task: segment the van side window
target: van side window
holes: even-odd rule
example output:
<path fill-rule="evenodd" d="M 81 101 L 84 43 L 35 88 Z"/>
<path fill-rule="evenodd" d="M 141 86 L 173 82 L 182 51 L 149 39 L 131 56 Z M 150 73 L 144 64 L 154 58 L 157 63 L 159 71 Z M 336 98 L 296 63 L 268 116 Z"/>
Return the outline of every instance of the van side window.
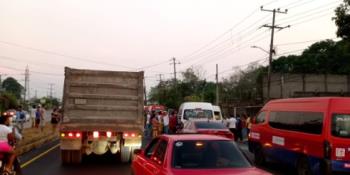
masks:
<path fill-rule="evenodd" d="M 297 111 L 291 112 L 275 112 L 271 111 L 270 113 L 269 122 L 270 126 L 279 129 L 287 130 L 296 131 L 312 134 L 320 134 L 322 133 L 323 121 L 324 116 L 322 112 L 301 112 Z"/>
<path fill-rule="evenodd" d="M 260 124 L 265 122 L 266 112 L 260 112 L 258 116 L 256 118 L 255 124 L 256 122 L 256 124 Z"/>

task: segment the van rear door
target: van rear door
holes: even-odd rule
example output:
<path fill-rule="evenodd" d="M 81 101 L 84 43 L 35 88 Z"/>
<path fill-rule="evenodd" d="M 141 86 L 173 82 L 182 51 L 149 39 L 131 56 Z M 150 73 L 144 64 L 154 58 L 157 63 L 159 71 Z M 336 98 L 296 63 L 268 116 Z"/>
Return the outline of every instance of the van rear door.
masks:
<path fill-rule="evenodd" d="M 331 155 L 332 160 L 345 161 L 350 161 L 350 111 L 346 111 L 348 112 L 336 112 L 332 114 L 331 115 L 330 121 L 331 127 L 331 144 L 332 148 Z"/>

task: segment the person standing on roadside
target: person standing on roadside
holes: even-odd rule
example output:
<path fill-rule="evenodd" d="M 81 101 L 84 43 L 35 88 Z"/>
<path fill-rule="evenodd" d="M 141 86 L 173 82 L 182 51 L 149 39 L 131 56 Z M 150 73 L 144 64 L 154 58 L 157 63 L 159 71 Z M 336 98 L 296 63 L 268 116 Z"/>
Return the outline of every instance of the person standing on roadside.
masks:
<path fill-rule="evenodd" d="M 248 114 L 246 121 L 247 133 L 247 137 L 249 134 L 251 129 L 252 123 L 252 117 L 249 115 Z"/>
<path fill-rule="evenodd" d="M 170 120 L 169 122 L 169 116 L 167 112 L 165 110 L 163 118 L 163 133 L 165 134 L 169 134 L 169 124 Z"/>
<path fill-rule="evenodd" d="M 175 134 L 176 132 L 177 119 L 177 115 L 176 111 L 172 111 L 169 119 L 169 133 L 171 134 Z"/>
<path fill-rule="evenodd" d="M 238 141 L 242 142 L 243 141 L 242 130 L 243 129 L 242 120 L 239 114 L 238 114 L 236 118 L 236 135 L 238 136 L 235 136 L 235 137 L 236 140 L 234 141 Z"/>
<path fill-rule="evenodd" d="M 42 117 L 41 116 L 40 105 L 38 105 L 35 112 L 35 128 L 39 128 L 40 122 Z"/>
<path fill-rule="evenodd" d="M 19 132 L 22 133 L 24 127 L 24 123 L 26 119 L 25 114 L 22 109 L 22 106 L 18 106 L 16 113 L 16 122 L 18 129 L 19 127 Z"/>
<path fill-rule="evenodd" d="M 236 126 L 237 121 L 235 117 L 231 115 L 230 114 L 230 118 L 227 119 L 227 126 L 231 132 L 233 135 L 234 133 L 234 137 L 236 141 L 237 135 L 236 137 L 237 133 Z"/>
<path fill-rule="evenodd" d="M 59 123 L 59 119 L 60 117 L 58 112 L 58 108 L 56 106 L 53 110 L 53 112 L 51 114 L 51 118 L 52 132 L 55 133 L 57 128 L 57 124 Z"/>
<path fill-rule="evenodd" d="M 159 134 L 159 128 L 160 124 L 158 120 L 158 116 L 157 118 L 156 115 L 152 115 L 151 119 L 152 125 L 152 138 L 154 138 L 158 136 Z"/>
<path fill-rule="evenodd" d="M 45 124 L 45 117 L 44 119 L 45 113 L 45 109 L 42 105 L 40 108 L 41 118 L 40 119 L 41 123 L 40 121 L 40 126 L 41 132 L 43 132 Z"/>
<path fill-rule="evenodd" d="M 159 111 L 157 116 L 158 124 L 159 122 L 158 129 L 158 133 L 159 135 L 162 134 L 163 130 L 163 117 L 164 113 L 161 111 Z"/>
<path fill-rule="evenodd" d="M 35 115 L 36 111 L 36 105 L 32 105 L 32 107 L 30 109 L 30 113 L 31 127 L 34 128 L 35 126 L 35 120 L 36 116 L 35 118 L 36 114 Z"/>

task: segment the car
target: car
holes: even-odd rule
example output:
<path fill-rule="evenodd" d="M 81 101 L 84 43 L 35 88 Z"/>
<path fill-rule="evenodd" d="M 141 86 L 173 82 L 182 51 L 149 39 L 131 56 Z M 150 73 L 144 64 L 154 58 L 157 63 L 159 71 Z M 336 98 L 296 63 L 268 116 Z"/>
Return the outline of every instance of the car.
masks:
<path fill-rule="evenodd" d="M 346 97 L 311 97 L 309 98 L 301 98 L 273 100 L 267 103 L 261 110 L 252 126 L 249 136 L 249 149 L 255 156 L 255 162 L 259 165 L 263 164 L 267 161 L 272 161 L 282 163 L 297 170 L 297 174 L 328 174 L 339 173 L 341 174 L 350 173 L 350 98 Z"/>
<path fill-rule="evenodd" d="M 235 143 L 231 139 L 210 135 L 186 134 L 182 135 L 162 135 L 154 138 L 144 150 L 140 149 L 134 150 L 134 158 L 131 165 L 132 173 L 135 175 L 191 175 L 195 174 L 204 175 L 232 175 L 236 174 L 263 175 L 270 175 L 270 174 L 253 166 L 247 158 L 243 154 Z"/>
<path fill-rule="evenodd" d="M 184 122 L 184 126 L 182 130 L 178 133 L 188 133 L 207 134 L 216 135 L 225 137 L 233 140 L 234 139 L 234 135 L 222 122 L 206 120 L 207 121 L 199 120 L 189 120 L 191 121 L 186 121 Z"/>

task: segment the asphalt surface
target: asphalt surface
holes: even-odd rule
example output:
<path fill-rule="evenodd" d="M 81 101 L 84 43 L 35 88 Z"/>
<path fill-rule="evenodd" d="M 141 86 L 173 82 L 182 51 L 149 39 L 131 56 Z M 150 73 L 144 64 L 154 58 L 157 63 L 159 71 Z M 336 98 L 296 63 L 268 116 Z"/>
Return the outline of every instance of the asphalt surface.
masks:
<path fill-rule="evenodd" d="M 62 166 L 60 159 L 60 152 L 59 147 L 57 147 L 40 158 L 34 161 L 23 168 L 23 174 L 26 175 L 99 175 L 97 174 L 106 175 L 130 175 L 131 173 L 130 164 L 123 164 L 117 161 L 117 157 L 113 155 L 97 156 L 93 155 L 84 157 L 82 164 L 78 165 L 70 166 Z M 58 145 L 58 140 L 44 145 L 40 148 L 30 151 L 32 152 L 27 153 L 20 157 L 21 163 L 23 164 L 29 161 L 38 155 L 48 150 L 53 147 Z M 273 164 L 271 163 L 263 167 L 259 167 L 275 175 L 290 175 L 295 174 L 295 172 L 281 165 Z M 244 153 L 253 161 L 254 156 L 248 151 L 247 145 L 243 143 L 238 144 Z"/>

